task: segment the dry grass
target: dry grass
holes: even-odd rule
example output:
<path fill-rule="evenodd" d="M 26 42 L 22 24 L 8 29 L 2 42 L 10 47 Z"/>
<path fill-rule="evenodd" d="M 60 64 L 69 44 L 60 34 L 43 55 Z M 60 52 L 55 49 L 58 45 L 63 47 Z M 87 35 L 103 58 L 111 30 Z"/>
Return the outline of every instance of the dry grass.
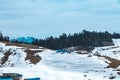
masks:
<path fill-rule="evenodd" d="M 103 57 L 109 61 L 111 62 L 107 64 L 110 64 L 106 67 L 108 68 L 116 68 L 120 66 L 120 60 L 115 59 L 107 56 L 101 56 L 99 57 Z M 106 61 L 106 63 L 107 63 L 107 62 Z"/>
<path fill-rule="evenodd" d="M 37 52 L 42 52 L 44 49 L 47 49 L 47 48 L 39 47 L 40 46 L 30 45 L 30 44 L 18 44 L 18 43 L 11 43 L 11 42 L 1 42 L 6 44 L 6 46 L 17 46 L 17 47 L 23 47 L 25 50 L 26 53 L 27 53 L 27 56 L 26 57 L 25 60 L 30 60 L 31 63 L 36 64 L 41 60 L 41 57 L 39 55 L 36 54 Z M 7 61 L 10 55 L 12 54 L 10 51 L 8 51 L 4 53 L 5 56 L 3 58 L 1 58 L 1 65 L 3 65 L 4 63 L 6 63 L 7 60 Z M 36 50 L 30 50 L 30 49 L 36 49 Z M 38 49 L 38 50 L 37 50 Z"/>
<path fill-rule="evenodd" d="M 39 49 L 39 46 L 28 44 L 22 44 L 16 43 L 6 42 L 2 42 L 6 44 L 6 46 L 16 46 L 21 47 L 25 47 L 29 49 Z"/>
<path fill-rule="evenodd" d="M 8 51 L 4 53 L 4 57 L 2 57 L 1 61 L 1 65 L 5 64 L 9 57 L 12 53 L 9 51 Z"/>
<path fill-rule="evenodd" d="M 77 50 L 76 53 L 81 54 L 88 54 L 89 52 L 85 50 Z"/>
<path fill-rule="evenodd" d="M 31 63 L 36 64 L 41 60 L 41 57 L 35 53 L 43 51 L 41 50 L 36 50 L 32 51 L 28 49 L 27 49 L 24 51 L 28 54 L 27 55 L 25 59 L 26 60 L 30 60 Z M 5 64 L 6 62 L 7 61 L 8 61 L 9 56 L 14 53 L 10 52 L 10 50 L 8 50 L 8 51 L 4 53 L 4 55 L 1 59 L 1 65 Z"/>
<path fill-rule="evenodd" d="M 31 63 L 36 64 L 41 60 L 41 57 L 35 53 L 40 52 L 42 51 L 38 50 L 40 51 L 36 50 L 38 51 L 25 50 L 25 51 L 27 54 L 26 58 L 24 59 L 26 60 L 30 60 Z"/>
<path fill-rule="evenodd" d="M 108 68 L 116 68 L 120 66 L 120 60 L 115 59 L 107 56 L 104 56 L 105 58 L 111 62 L 110 64 L 109 62 L 109 66 L 106 67 Z"/>
<path fill-rule="evenodd" d="M 115 69 L 120 66 L 120 60 L 119 60 L 106 56 L 96 55 L 99 57 L 103 57 L 109 61 L 111 62 L 109 63 L 105 61 L 107 64 L 110 64 L 106 67 L 109 68 L 114 68 Z M 118 70 L 114 70 L 112 71 L 116 71 L 119 76 L 120 74 L 120 69 L 116 69 Z"/>
<path fill-rule="evenodd" d="M 7 46 L 12 46 L 10 45 L 14 46 L 23 47 L 35 49 L 39 49 L 39 46 L 27 44 L 21 44 L 8 42 L 5 42 Z"/>

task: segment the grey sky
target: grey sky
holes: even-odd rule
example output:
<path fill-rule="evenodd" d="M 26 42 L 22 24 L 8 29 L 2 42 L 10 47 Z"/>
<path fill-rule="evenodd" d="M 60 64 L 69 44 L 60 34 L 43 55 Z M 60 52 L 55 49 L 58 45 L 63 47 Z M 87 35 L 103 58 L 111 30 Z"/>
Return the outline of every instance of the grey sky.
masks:
<path fill-rule="evenodd" d="M 119 0 L 75 0 L 0 0 L 0 29 L 3 33 L 3 34 L 14 37 L 21 36 L 30 36 L 39 37 L 43 38 L 51 35 L 56 36 L 57 36 L 63 33 L 70 33 L 79 32 L 83 30 L 84 29 L 92 31 L 94 30 L 97 31 L 103 31 L 108 30 L 106 31 L 115 32 L 113 31 L 119 32 L 120 20 L 120 5 Z"/>

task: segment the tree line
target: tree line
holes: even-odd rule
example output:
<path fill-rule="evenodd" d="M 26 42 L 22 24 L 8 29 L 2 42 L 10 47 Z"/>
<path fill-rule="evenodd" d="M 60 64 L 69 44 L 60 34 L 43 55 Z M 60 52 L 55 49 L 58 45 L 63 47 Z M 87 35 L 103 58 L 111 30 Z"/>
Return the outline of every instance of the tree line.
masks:
<path fill-rule="evenodd" d="M 73 35 L 70 34 L 68 35 L 64 33 L 58 37 L 55 37 L 51 36 L 45 39 L 35 39 L 32 44 L 41 46 L 56 50 L 57 49 L 63 49 L 69 47 L 74 47 L 76 46 L 82 49 L 90 50 L 88 49 L 90 48 L 102 46 L 105 46 L 112 45 L 113 42 L 112 41 L 113 38 L 120 38 L 120 34 L 119 33 L 115 33 L 115 32 L 112 34 L 107 31 L 103 32 L 98 32 L 94 31 L 90 32 L 90 31 L 83 30 L 83 31 L 78 33 L 74 33 Z"/>
<path fill-rule="evenodd" d="M 0 32 L 0 41 L 7 41 L 8 42 L 9 41 L 9 37 L 7 36 L 3 36 L 2 32 Z"/>
<path fill-rule="evenodd" d="M 98 32 L 94 31 L 90 32 L 90 31 L 83 30 L 82 32 L 72 34 L 68 34 L 68 35 L 65 33 L 64 33 L 58 37 L 55 37 L 51 36 L 47 38 L 43 39 L 39 39 L 33 38 L 33 42 L 31 43 L 24 43 L 27 44 L 31 44 L 45 47 L 51 49 L 57 50 L 58 49 L 62 49 L 70 47 L 76 47 L 80 49 L 88 50 L 94 47 L 106 46 L 111 45 L 112 45 L 113 42 L 112 41 L 113 38 L 120 38 L 120 34 L 118 33 L 109 33 L 108 31 L 102 32 Z M 0 31 L 0 41 L 10 41 L 9 38 L 10 37 L 4 37 Z M 20 42 L 14 39 L 14 40 L 10 42 L 19 43 L 23 43 L 25 42 Z"/>

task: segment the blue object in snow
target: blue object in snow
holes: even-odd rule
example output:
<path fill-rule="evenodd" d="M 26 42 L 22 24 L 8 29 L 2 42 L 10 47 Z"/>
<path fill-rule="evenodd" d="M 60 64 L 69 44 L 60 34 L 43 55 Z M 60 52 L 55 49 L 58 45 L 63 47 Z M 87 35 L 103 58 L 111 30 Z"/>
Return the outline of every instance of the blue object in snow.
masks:
<path fill-rule="evenodd" d="M 56 50 L 56 54 L 57 53 L 63 52 L 61 53 L 69 52 L 66 50 Z"/>
<path fill-rule="evenodd" d="M 23 79 L 26 80 L 42 80 L 39 78 L 29 78 L 27 79 Z"/>
<path fill-rule="evenodd" d="M 0 78 L 0 80 L 13 80 L 13 78 Z"/>

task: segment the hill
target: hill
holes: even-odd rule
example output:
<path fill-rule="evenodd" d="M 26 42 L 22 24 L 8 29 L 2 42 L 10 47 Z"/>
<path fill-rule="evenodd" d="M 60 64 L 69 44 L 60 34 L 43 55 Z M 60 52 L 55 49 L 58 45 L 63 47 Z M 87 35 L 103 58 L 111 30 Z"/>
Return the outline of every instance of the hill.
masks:
<path fill-rule="evenodd" d="M 115 80 L 119 80 L 120 78 L 120 55 L 120 48 L 118 43 L 120 43 L 120 40 L 118 39 L 114 39 L 113 42 L 116 45 L 111 46 L 101 47 L 97 47 L 91 52 L 93 53 L 81 54 L 76 53 L 76 51 L 70 53 L 66 52 L 57 52 L 54 50 L 52 50 L 45 48 L 37 46 L 25 44 L 21 44 L 5 42 L 0 42 L 0 72 L 3 73 L 16 73 L 16 72 L 23 75 L 23 79 L 25 78 L 29 78 L 40 77 L 41 79 L 42 80 L 49 80 L 47 79 L 54 80 L 111 80 L 111 79 Z"/>

